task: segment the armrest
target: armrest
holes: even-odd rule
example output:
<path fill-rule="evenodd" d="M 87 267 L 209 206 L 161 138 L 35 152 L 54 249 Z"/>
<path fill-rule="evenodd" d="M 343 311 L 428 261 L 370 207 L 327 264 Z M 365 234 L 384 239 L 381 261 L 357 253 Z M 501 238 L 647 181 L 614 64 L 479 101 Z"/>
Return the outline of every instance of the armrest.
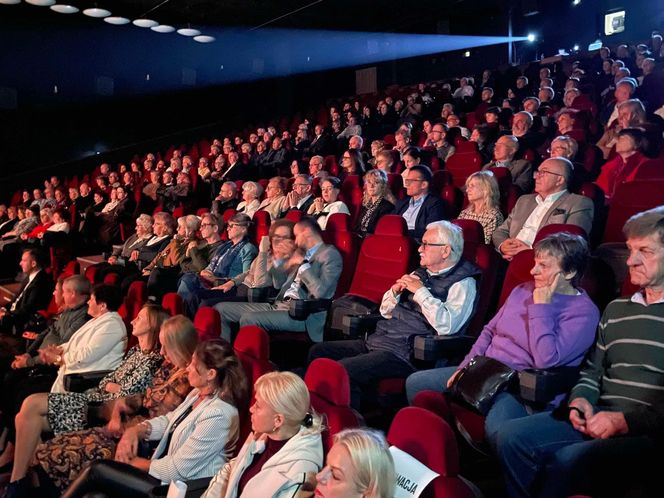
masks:
<path fill-rule="evenodd" d="M 374 331 L 377 323 L 385 318 L 379 313 L 366 313 L 368 314 L 344 315 L 342 319 L 342 333 L 346 336 L 353 338 L 359 337 L 366 333 L 370 333 Z"/>
<path fill-rule="evenodd" d="M 576 384 L 580 371 L 580 367 L 558 367 L 549 369 L 529 369 L 519 372 L 519 386 L 521 398 L 532 403 L 548 403 L 560 394 L 567 393 Z"/>
<path fill-rule="evenodd" d="M 423 335 L 414 337 L 414 355 L 415 359 L 426 361 L 435 361 L 441 359 L 461 356 L 465 356 L 471 348 L 477 338 L 464 335 L 457 336 L 453 335 L 449 336 L 427 335 Z"/>
<path fill-rule="evenodd" d="M 64 380 L 65 389 L 70 392 L 76 392 L 80 393 L 86 390 L 99 385 L 99 382 L 112 370 L 105 370 L 103 371 L 95 371 L 76 373 L 65 375 Z"/>
<path fill-rule="evenodd" d="M 289 308 L 288 312 L 290 317 L 296 320 L 306 320 L 310 315 L 315 313 L 329 310 L 332 300 L 330 299 L 295 299 L 290 301 L 289 302 Z"/>

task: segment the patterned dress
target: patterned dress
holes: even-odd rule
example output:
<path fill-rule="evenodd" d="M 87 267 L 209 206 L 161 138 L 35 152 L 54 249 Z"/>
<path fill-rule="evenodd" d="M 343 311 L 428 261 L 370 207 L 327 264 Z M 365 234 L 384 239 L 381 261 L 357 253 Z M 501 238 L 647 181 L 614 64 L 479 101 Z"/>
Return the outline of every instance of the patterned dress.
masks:
<path fill-rule="evenodd" d="M 48 393 L 48 410 L 47 415 L 49 424 L 53 432 L 57 435 L 63 432 L 81 430 L 86 426 L 89 404 L 100 404 L 118 398 L 142 392 L 151 384 L 153 378 L 163 359 L 159 353 L 154 351 L 143 352 L 137 345 L 129 350 L 120 366 L 101 380 L 99 386 L 80 393 L 67 392 L 63 393 Z M 119 392 L 115 393 L 106 392 L 105 388 L 108 383 L 114 383 L 120 386 Z"/>
<path fill-rule="evenodd" d="M 35 461 L 49 477 L 57 488 L 64 491 L 89 463 L 95 460 L 113 458 L 119 437 L 109 433 L 105 427 L 95 427 L 61 434 L 38 446 L 35 457 Z M 155 376 L 151 387 L 148 387 L 144 394 L 137 394 L 125 398 L 125 405 L 136 409 L 126 417 L 125 428 L 133 426 L 146 419 L 161 416 L 175 409 L 185 398 L 191 389 L 185 369 L 175 370 L 171 364 L 164 363 Z"/>
<path fill-rule="evenodd" d="M 492 235 L 496 228 L 502 224 L 505 219 L 499 209 L 495 208 L 478 214 L 473 211 L 469 208 L 462 210 L 458 217 L 460 219 L 467 219 L 477 221 L 482 225 L 485 237 L 485 244 L 491 244 L 492 240 Z"/>

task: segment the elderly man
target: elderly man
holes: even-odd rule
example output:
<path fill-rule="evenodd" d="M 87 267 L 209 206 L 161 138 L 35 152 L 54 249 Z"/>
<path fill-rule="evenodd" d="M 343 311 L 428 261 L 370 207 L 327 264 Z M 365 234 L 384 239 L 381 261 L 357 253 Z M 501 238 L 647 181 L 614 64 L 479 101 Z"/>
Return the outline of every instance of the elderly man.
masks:
<path fill-rule="evenodd" d="M 329 173 L 323 169 L 325 162 L 323 157 L 319 155 L 311 157 L 309 164 L 309 175 L 313 178 L 317 178 L 321 181 L 328 177 Z"/>
<path fill-rule="evenodd" d="M 594 208 L 592 201 L 586 197 L 570 193 L 567 189 L 568 183 L 573 173 L 573 165 L 568 159 L 559 157 L 546 159 L 535 173 L 535 194 L 521 196 L 506 221 L 493 232 L 493 244 L 505 259 L 510 260 L 515 254 L 531 247 L 538 231 L 544 226 L 551 224 L 573 224 L 581 227 L 589 234 L 592 227 Z"/>
<path fill-rule="evenodd" d="M 295 320 L 288 315 L 289 301 L 307 299 L 331 299 L 334 295 L 338 281 L 343 269 L 342 257 L 335 247 L 323 242 L 321 229 L 313 218 L 305 217 L 294 226 L 295 240 L 292 255 L 287 261 L 275 262 L 270 271 L 274 283 L 281 286 L 274 304 L 260 303 L 222 303 L 215 305 L 221 316 L 222 326 L 222 337 L 231 340 L 230 324 L 238 322 L 240 326 L 249 325 L 257 325 L 268 331 L 286 331 L 306 333 L 311 341 L 320 343 L 323 339 L 323 328 L 325 323 L 327 312 L 323 311 L 311 314 L 304 320 Z M 288 239 L 281 242 L 285 244 L 294 244 Z"/>
<path fill-rule="evenodd" d="M 408 175 L 404 182 L 406 189 L 407 196 L 396 204 L 394 213 L 403 217 L 406 221 L 410 235 L 419 241 L 424 234 L 426 227 L 431 223 L 435 221 L 442 220 L 445 216 L 444 207 L 441 199 L 437 196 L 429 192 L 432 179 L 432 175 L 431 170 L 426 166 L 418 165 L 408 169 Z"/>
<path fill-rule="evenodd" d="M 507 168 L 512 179 L 512 183 L 518 187 L 522 192 L 527 193 L 531 192 L 533 183 L 532 170 L 532 166 L 530 162 L 522 159 L 516 159 L 514 158 L 519 148 L 519 142 L 518 138 L 512 135 L 504 135 L 497 140 L 494 150 L 494 160 L 486 164 L 482 169 L 485 170 L 491 168 Z"/>
<path fill-rule="evenodd" d="M 326 134 L 325 129 L 322 125 L 318 124 L 314 128 L 314 136 L 305 152 L 305 156 L 308 155 L 312 156 L 317 155 L 323 156 L 334 153 L 333 138 Z"/>
<path fill-rule="evenodd" d="M 664 421 L 664 405 L 661 394 L 664 389 L 664 365 L 662 323 L 664 319 L 664 206 L 631 216 L 623 228 L 629 252 L 627 262 L 631 283 L 641 289 L 630 297 L 617 299 L 608 305 L 600 322 L 596 345 L 581 372 L 580 380 L 570 393 L 566 410 L 561 413 L 543 413 L 511 421 L 505 424 L 498 436 L 498 454 L 504 467 L 509 497 L 537 496 L 552 497 L 585 494 L 595 496 L 626 496 L 624 487 L 643 482 L 643 477 L 656 480 Z"/>
<path fill-rule="evenodd" d="M 306 213 L 315 200 L 312 191 L 312 181 L 311 177 L 305 174 L 297 174 L 290 193 L 287 194 L 282 204 L 281 209 L 280 217 L 285 216 L 288 211 L 297 210 Z"/>
<path fill-rule="evenodd" d="M 237 195 L 238 192 L 236 183 L 231 181 L 226 181 L 221 185 L 219 193 L 212 203 L 212 212 L 219 216 L 223 216 L 224 212 L 229 209 L 235 209 L 239 202 Z"/>
<path fill-rule="evenodd" d="M 518 112 L 513 116 L 512 127 L 512 135 L 518 139 L 519 145 L 519 149 L 517 154 L 517 158 L 521 157 L 525 151 L 530 150 L 534 151 L 543 144 L 545 137 L 534 129 L 534 120 L 533 113 L 527 109 L 532 109 L 535 113 L 539 108 L 540 103 L 538 98 L 530 97 L 524 101 L 524 106 L 526 110 Z M 541 128 L 541 119 L 538 124 Z"/>
<path fill-rule="evenodd" d="M 310 351 L 310 362 L 321 356 L 337 360 L 347 369 L 351 384 L 352 407 L 360 410 L 362 390 L 369 389 L 382 379 L 397 377 L 405 378 L 415 371 L 411 358 L 413 337 L 419 335 L 452 335 L 462 331 L 473 312 L 477 294 L 476 283 L 480 270 L 474 265 L 462 259 L 463 238 L 461 229 L 447 221 L 438 221 L 428 225 L 419 248 L 420 268 L 399 278 L 383 297 L 379 313 L 388 320 L 379 321 L 375 333 L 368 336 L 366 340 L 335 341 L 316 345 Z"/>
<path fill-rule="evenodd" d="M 632 98 L 637 88 L 637 83 L 635 79 L 627 77 L 622 79 L 616 83 L 616 87 L 614 93 L 615 100 L 612 102 L 612 106 L 605 110 L 604 115 L 609 110 L 611 111 L 609 117 L 605 122 L 607 127 L 611 127 L 613 125 L 614 121 L 618 119 L 619 108 L 620 104 Z"/>

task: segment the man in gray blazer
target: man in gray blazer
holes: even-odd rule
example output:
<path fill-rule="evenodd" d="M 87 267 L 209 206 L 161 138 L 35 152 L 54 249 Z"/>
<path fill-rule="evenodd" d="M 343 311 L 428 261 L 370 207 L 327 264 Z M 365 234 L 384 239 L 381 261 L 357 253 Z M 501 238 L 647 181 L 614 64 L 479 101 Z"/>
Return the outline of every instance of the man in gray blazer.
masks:
<path fill-rule="evenodd" d="M 305 217 L 294 226 L 295 243 L 297 249 L 288 261 L 276 262 L 271 270 L 275 287 L 281 286 L 274 304 L 262 303 L 234 303 L 230 302 L 220 303 L 215 306 L 221 316 L 222 328 L 222 337 L 230 341 L 231 337 L 230 325 L 238 322 L 240 326 L 257 325 L 268 331 L 282 331 L 307 332 L 312 342 L 321 342 L 323 338 L 323 329 L 327 312 L 323 311 L 310 314 L 305 321 L 295 320 L 288 315 L 289 301 L 304 299 L 331 299 L 334 295 L 339 277 L 342 271 L 342 257 L 335 247 L 323 243 L 321 228 L 313 218 Z"/>
<path fill-rule="evenodd" d="M 505 259 L 510 260 L 515 254 L 531 247 L 538 231 L 543 227 L 550 224 L 571 224 L 579 226 L 589 234 L 592 227 L 594 208 L 592 201 L 587 197 L 570 193 L 567 189 L 568 182 L 573 172 L 573 165 L 568 159 L 558 157 L 545 160 L 534 174 L 535 180 L 535 194 L 521 196 L 506 221 L 493 232 L 493 244 Z"/>

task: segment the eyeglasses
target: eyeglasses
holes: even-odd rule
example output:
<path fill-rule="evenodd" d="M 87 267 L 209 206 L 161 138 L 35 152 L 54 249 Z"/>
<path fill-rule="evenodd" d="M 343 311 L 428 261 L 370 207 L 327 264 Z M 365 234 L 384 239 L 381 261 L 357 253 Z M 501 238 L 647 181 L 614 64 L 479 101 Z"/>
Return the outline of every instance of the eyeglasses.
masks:
<path fill-rule="evenodd" d="M 564 177 L 564 175 L 556 173 L 551 171 L 545 170 L 537 170 L 533 173 L 533 177 L 536 178 L 548 173 L 549 174 L 556 176 Z"/>
<path fill-rule="evenodd" d="M 425 249 L 428 247 L 441 247 L 448 246 L 448 244 L 440 243 L 433 243 L 425 241 L 422 241 L 420 245 L 421 247 Z"/>
<path fill-rule="evenodd" d="M 216 224 L 212 223 L 203 223 L 202 222 L 201 227 L 206 227 L 217 226 Z"/>
<path fill-rule="evenodd" d="M 246 227 L 246 225 L 242 224 L 233 223 L 229 223 L 228 225 L 228 229 L 236 227 Z"/>
<path fill-rule="evenodd" d="M 421 179 L 408 179 L 403 181 L 404 185 L 408 185 L 415 182 L 421 182 L 425 180 Z"/>

